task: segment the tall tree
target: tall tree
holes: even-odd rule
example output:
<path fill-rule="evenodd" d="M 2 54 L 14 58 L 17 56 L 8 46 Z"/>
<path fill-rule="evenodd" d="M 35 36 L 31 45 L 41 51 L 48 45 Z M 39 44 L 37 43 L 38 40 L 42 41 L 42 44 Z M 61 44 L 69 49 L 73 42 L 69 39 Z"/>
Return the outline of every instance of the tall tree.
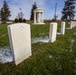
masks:
<path fill-rule="evenodd" d="M 75 5 L 75 0 L 65 0 L 67 1 L 63 1 L 65 2 L 64 7 L 62 11 L 62 15 L 61 19 L 64 20 L 73 20 L 75 15 L 75 10 L 74 12 L 75 7 L 74 3 Z"/>
<path fill-rule="evenodd" d="M 37 9 L 37 6 L 35 1 L 32 7 L 31 12 L 30 20 L 34 20 L 34 10 Z"/>
<path fill-rule="evenodd" d="M 6 1 L 4 0 L 4 3 L 2 8 L 1 9 L 1 19 L 3 23 L 7 23 L 5 22 L 9 19 L 10 15 L 11 17 L 9 7 Z"/>

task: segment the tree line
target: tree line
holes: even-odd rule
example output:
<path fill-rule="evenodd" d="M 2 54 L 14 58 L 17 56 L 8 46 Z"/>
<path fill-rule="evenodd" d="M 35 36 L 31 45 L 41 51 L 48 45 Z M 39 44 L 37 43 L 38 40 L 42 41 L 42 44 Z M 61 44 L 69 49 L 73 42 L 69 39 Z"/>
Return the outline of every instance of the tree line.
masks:
<path fill-rule="evenodd" d="M 64 9 L 63 7 L 61 14 L 62 12 L 61 20 L 74 20 L 75 14 L 75 2 L 76 0 L 65 0 L 64 3 Z M 0 11 L 0 16 L 2 23 L 6 23 L 7 19 L 8 21 L 10 16 L 11 16 L 10 12 L 11 13 L 10 9 L 6 1 L 4 0 L 3 6 Z M 37 9 L 36 1 L 32 6 L 30 18 L 30 20 L 34 20 L 34 10 Z M 18 14 L 17 18 L 15 18 L 15 20 L 17 23 L 19 19 L 21 23 L 22 22 L 23 13 L 21 12 L 19 13 Z M 18 17 L 21 15 L 22 17 Z M 24 21 L 26 20 L 25 18 Z"/>

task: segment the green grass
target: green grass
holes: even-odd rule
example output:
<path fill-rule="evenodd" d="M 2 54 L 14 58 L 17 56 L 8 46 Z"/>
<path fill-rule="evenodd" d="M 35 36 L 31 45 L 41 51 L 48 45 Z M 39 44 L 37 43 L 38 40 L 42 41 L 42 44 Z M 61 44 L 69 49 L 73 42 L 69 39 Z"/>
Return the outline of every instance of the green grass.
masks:
<path fill-rule="evenodd" d="M 76 27 L 71 30 L 69 29 L 70 30 L 66 30 L 66 34 L 64 35 L 57 35 L 57 40 L 53 43 L 38 43 L 32 44 L 32 56 L 29 58 L 25 60 L 17 66 L 13 63 L 0 64 L 0 75 L 76 75 L 76 62 L 73 61 L 76 61 L 76 35 L 73 34 L 76 32 Z M 49 35 L 49 24 L 51 23 L 47 23 L 44 25 L 32 25 L 31 23 L 31 36 L 34 37 L 46 36 Z M 1 47 L 8 46 L 9 44 L 9 42 L 7 32 L 7 25 L 0 25 L 0 45 Z M 72 40 L 75 40 L 72 47 L 71 46 L 72 44 Z M 58 29 L 60 29 L 60 22 L 58 25 Z M 5 37 L 1 36 L 4 34 L 5 34 Z M 69 25 L 67 24 L 66 26 L 68 27 Z M 72 48 L 72 52 L 71 49 L 71 47 Z M 49 57 L 51 56 L 52 58 Z M 3 46 L 2 44 L 3 42 Z"/>
<path fill-rule="evenodd" d="M 50 23 L 47 23 L 43 25 L 38 25 L 34 24 L 36 25 L 31 25 L 31 36 L 34 37 L 47 36 L 49 33 L 49 29 Z"/>
<path fill-rule="evenodd" d="M 7 46 L 9 45 L 8 33 L 7 28 L 8 25 L 6 24 L 0 24 L 0 47 Z"/>

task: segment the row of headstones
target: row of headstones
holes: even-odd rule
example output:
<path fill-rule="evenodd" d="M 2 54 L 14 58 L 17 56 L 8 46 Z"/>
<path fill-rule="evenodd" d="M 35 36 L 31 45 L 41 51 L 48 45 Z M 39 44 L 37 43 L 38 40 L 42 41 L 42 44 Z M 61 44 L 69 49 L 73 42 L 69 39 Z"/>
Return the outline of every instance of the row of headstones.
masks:
<path fill-rule="evenodd" d="M 50 24 L 50 28 L 49 37 L 49 42 L 52 42 L 52 44 L 55 40 L 56 42 L 57 30 L 57 23 L 54 22 Z M 61 34 L 64 35 L 65 33 L 65 22 L 61 22 Z"/>
<path fill-rule="evenodd" d="M 10 43 L 11 50 L 13 55 L 13 60 L 16 65 L 20 63 L 25 59 L 32 55 L 31 46 L 31 38 L 30 25 L 29 24 L 21 23 L 17 23 L 15 24 L 9 25 L 8 28 L 8 32 Z M 50 23 L 49 39 L 49 42 L 54 43 L 52 42 L 56 41 L 57 29 L 57 23 L 55 22 L 51 22 L 53 23 Z M 65 33 L 65 22 L 61 22 L 61 34 L 64 35 Z"/>

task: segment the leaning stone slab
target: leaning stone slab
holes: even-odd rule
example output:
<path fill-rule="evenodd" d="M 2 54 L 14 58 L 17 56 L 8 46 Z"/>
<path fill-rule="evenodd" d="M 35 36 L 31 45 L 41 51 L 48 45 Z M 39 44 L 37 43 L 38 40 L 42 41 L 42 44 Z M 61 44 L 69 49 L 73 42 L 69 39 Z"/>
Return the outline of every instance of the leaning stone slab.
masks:
<path fill-rule="evenodd" d="M 21 23 L 15 23 L 17 24 L 12 24 L 8 26 L 8 32 L 10 44 L 11 50 L 13 54 L 13 60 L 16 65 L 17 65 L 27 58 L 32 55 L 31 50 L 31 38 L 30 33 L 31 35 L 30 30 L 30 25 L 29 24 Z"/>

